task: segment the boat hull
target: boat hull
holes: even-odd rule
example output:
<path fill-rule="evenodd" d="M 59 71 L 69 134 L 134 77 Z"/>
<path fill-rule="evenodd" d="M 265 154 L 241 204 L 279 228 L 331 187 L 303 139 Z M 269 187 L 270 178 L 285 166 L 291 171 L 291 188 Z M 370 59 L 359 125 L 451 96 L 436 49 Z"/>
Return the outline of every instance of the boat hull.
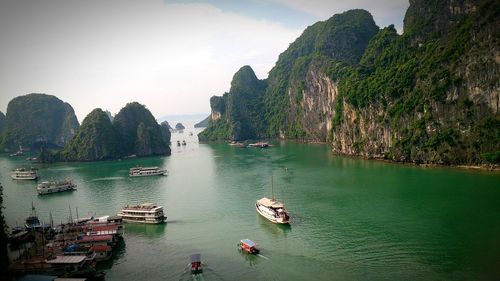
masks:
<path fill-rule="evenodd" d="M 261 210 L 260 209 L 258 204 L 255 204 L 256 210 L 259 214 L 268 220 L 276 224 L 289 224 L 289 220 L 284 220 L 281 218 L 277 218 L 266 213 Z"/>
<path fill-rule="evenodd" d="M 38 189 L 37 191 L 39 195 L 45 195 L 47 194 L 56 193 L 68 191 L 72 191 L 76 190 L 76 186 L 72 186 L 70 187 L 58 187 L 47 189 Z"/>
<path fill-rule="evenodd" d="M 122 220 L 125 222 L 129 223 L 146 224 L 160 224 L 165 222 L 167 218 L 168 217 L 163 217 L 162 219 L 154 220 L 140 220 L 130 219 L 123 217 L 122 216 Z"/>

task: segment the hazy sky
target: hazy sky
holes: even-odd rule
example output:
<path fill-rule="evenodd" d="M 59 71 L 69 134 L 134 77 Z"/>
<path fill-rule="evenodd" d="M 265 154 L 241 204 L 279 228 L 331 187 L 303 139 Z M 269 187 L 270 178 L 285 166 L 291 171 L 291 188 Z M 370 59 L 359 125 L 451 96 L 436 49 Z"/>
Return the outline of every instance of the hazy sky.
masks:
<path fill-rule="evenodd" d="M 52 94 L 73 106 L 80 122 L 93 109 L 97 107 L 110 110 L 115 115 L 127 102 L 137 101 L 147 106 L 157 118 L 168 114 L 210 113 L 209 98 L 229 90 L 232 75 L 243 65 L 250 65 L 260 79 L 265 78 L 280 54 L 298 37 L 307 26 L 336 14 L 352 8 L 362 8 L 371 12 L 380 28 L 392 24 L 401 32 L 404 13 L 409 5 L 407 0 L 353 0 L 349 1 L 333 0 L 244 0 L 240 1 L 224 0 L 52 0 L 0 0 L 0 111 L 5 112 L 9 101 L 16 96 L 34 92 Z"/>

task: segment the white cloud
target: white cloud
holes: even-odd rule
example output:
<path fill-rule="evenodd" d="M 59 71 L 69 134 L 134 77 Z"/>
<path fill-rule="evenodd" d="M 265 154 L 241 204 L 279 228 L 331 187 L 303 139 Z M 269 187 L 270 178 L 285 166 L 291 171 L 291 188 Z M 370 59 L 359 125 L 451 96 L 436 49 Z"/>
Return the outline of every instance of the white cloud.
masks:
<path fill-rule="evenodd" d="M 243 65 L 250 64 L 260 78 L 265 78 L 281 52 L 302 33 L 302 29 L 291 29 L 274 22 L 261 21 L 225 12 L 207 4 L 164 4 L 159 0 L 137 1 L 77 1 L 55 0 L 17 3 L 13 2 L 0 4 L 0 36 L 4 42 L 0 52 L 0 106 L 4 111 L 9 100 L 16 96 L 32 92 L 43 92 L 54 95 L 72 104 L 80 120 L 95 107 L 105 108 L 115 113 L 128 101 L 138 101 L 146 105 L 157 117 L 169 114 L 209 112 L 209 97 L 227 91 L 233 74 Z"/>

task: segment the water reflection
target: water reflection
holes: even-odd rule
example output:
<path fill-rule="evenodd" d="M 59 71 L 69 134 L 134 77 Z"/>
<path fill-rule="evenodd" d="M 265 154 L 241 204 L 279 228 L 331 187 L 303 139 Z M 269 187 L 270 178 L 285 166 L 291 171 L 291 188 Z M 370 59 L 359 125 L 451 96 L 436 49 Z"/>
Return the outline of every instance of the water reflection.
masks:
<path fill-rule="evenodd" d="M 166 227 L 167 223 L 157 224 L 135 224 L 131 223 L 125 225 L 125 235 L 134 235 L 141 236 L 149 238 L 156 238 L 163 237 L 165 234 Z"/>
<path fill-rule="evenodd" d="M 259 215 L 257 215 L 258 217 L 258 221 L 261 228 L 265 230 L 269 233 L 275 235 L 280 235 L 286 238 L 288 234 L 292 231 L 292 228 L 290 224 L 275 224 L 266 219 Z"/>

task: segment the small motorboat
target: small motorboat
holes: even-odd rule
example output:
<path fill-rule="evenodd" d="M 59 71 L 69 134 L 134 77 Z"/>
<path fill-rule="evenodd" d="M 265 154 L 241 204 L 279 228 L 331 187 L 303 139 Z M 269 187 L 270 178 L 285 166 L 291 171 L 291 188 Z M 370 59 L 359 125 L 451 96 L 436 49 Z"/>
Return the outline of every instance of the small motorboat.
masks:
<path fill-rule="evenodd" d="M 191 256 L 191 274 L 199 274 L 203 272 L 201 260 L 201 254 L 194 254 L 192 255 Z"/>
<path fill-rule="evenodd" d="M 260 251 L 257 244 L 254 242 L 248 239 L 242 239 L 238 244 L 238 249 L 241 251 L 247 252 L 249 254 L 258 254 Z"/>

